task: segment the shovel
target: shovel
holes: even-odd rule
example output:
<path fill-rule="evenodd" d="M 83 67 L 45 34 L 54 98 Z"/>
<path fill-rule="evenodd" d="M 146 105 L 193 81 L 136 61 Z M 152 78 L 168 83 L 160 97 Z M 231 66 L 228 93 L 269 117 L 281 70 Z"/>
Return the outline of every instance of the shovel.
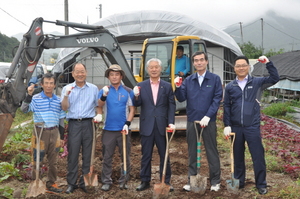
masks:
<path fill-rule="evenodd" d="M 170 185 L 165 184 L 166 170 L 168 157 L 169 153 L 169 149 L 170 143 L 175 133 L 175 129 L 166 128 L 166 150 L 164 162 L 162 177 L 161 183 L 157 184 L 154 184 L 154 187 L 153 198 L 167 197 L 168 194 L 170 190 Z M 172 133 L 170 139 L 168 139 L 168 133 Z"/>
<path fill-rule="evenodd" d="M 199 193 L 202 195 L 205 193 L 207 185 L 207 178 L 200 175 L 201 157 L 201 141 L 203 130 L 205 128 L 201 128 L 200 136 L 196 125 L 200 122 L 199 121 L 195 121 L 194 124 L 197 140 L 197 175 L 195 176 L 190 176 L 190 180 L 191 190 L 192 192 Z"/>
<path fill-rule="evenodd" d="M 97 174 L 93 173 L 94 167 L 94 162 L 95 148 L 96 144 L 95 133 L 95 125 L 93 121 L 92 120 L 93 134 L 92 150 L 91 157 L 91 161 L 90 172 L 88 174 L 84 174 L 84 182 L 86 186 L 98 186 L 98 178 Z"/>
<path fill-rule="evenodd" d="M 124 189 L 125 189 L 127 173 L 127 160 L 126 155 L 127 157 L 126 150 L 126 131 L 122 131 L 122 135 L 123 147 L 123 170 L 125 179 L 124 183 L 123 183 L 121 188 Z"/>
<path fill-rule="evenodd" d="M 46 190 L 46 186 L 44 182 L 39 178 L 40 164 L 40 144 L 41 136 L 43 131 L 44 123 L 35 123 L 34 128 L 34 132 L 35 132 L 37 148 L 36 149 L 36 179 L 32 182 L 30 184 L 27 191 L 26 198 L 31 197 L 35 197 L 41 194 L 45 194 Z M 38 134 L 37 134 L 36 125 L 42 125 L 39 136 Z"/>
<path fill-rule="evenodd" d="M 233 151 L 233 147 L 235 139 L 235 133 L 230 133 L 230 136 L 234 136 L 233 137 L 231 144 L 230 150 L 231 166 L 231 178 L 230 180 L 226 180 L 227 188 L 228 192 L 235 194 L 237 194 L 239 190 L 239 180 L 234 178 L 234 164 Z"/>

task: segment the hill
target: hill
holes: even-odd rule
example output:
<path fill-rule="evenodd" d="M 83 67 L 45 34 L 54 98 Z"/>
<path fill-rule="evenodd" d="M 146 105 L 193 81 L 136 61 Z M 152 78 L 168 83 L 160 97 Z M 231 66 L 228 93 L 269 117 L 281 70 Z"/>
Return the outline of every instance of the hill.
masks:
<path fill-rule="evenodd" d="M 19 42 L 20 43 L 17 39 L 13 37 L 9 37 L 5 35 L 0 33 L 0 62 L 11 62 L 13 58 L 13 49 L 15 53 L 16 51 L 16 49 L 14 50 L 15 47 L 19 46 Z"/>
<path fill-rule="evenodd" d="M 250 23 L 244 24 L 242 22 L 243 41 L 246 42 L 250 41 L 252 43 L 256 46 L 262 46 L 262 40 L 265 52 L 271 49 L 278 51 L 278 50 L 282 49 L 286 52 L 300 49 L 300 38 L 299 34 L 300 30 L 300 20 L 296 20 L 289 18 L 282 17 L 278 15 L 273 11 L 269 11 L 264 15 L 257 17 L 257 19 Z M 228 27 L 224 31 L 234 38 L 237 43 L 242 43 L 241 33 L 241 29 L 238 23 L 237 25 Z M 261 36 L 263 31 L 263 37 Z M 263 20 L 263 25 L 261 24 Z"/>

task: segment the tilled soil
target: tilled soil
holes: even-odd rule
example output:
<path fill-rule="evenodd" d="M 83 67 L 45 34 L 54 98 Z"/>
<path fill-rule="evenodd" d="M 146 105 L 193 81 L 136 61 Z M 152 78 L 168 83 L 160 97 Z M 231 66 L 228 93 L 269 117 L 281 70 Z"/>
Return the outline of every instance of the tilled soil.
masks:
<path fill-rule="evenodd" d="M 177 132 L 170 144 L 170 157 L 172 173 L 171 183 L 175 190 L 169 193 L 167 198 L 174 199 L 205 198 L 203 199 L 218 198 L 277 198 L 272 193 L 273 190 L 280 190 L 292 181 L 289 176 L 277 173 L 267 173 L 267 177 L 269 193 L 264 196 L 260 196 L 255 188 L 253 170 L 249 169 L 247 172 L 247 176 L 245 188 L 241 189 L 238 194 L 232 194 L 227 191 L 226 184 L 226 180 L 231 178 L 229 153 L 224 153 L 224 151 L 220 151 L 221 169 L 221 189 L 217 192 L 210 191 L 210 185 L 208 175 L 208 165 L 205 156 L 205 150 L 202 150 L 201 169 L 201 176 L 207 177 L 208 181 L 207 188 L 204 195 L 200 195 L 196 193 L 183 191 L 183 186 L 187 183 L 188 159 L 185 132 Z M 140 137 L 138 133 L 133 133 L 131 137 L 132 144 L 131 149 L 131 161 L 132 169 L 130 173 L 131 178 L 128 184 L 128 190 L 119 190 L 118 180 L 120 173 L 121 162 L 119 156 L 118 149 L 116 149 L 113 161 L 113 169 L 112 178 L 114 182 L 110 190 L 106 192 L 101 190 L 101 175 L 102 161 L 101 136 L 98 135 L 97 140 L 95 166 L 94 172 L 98 174 L 99 187 L 89 187 L 88 189 L 90 193 L 84 193 L 81 189 L 77 189 L 71 194 L 48 194 L 40 195 L 36 198 L 54 198 L 79 199 L 84 198 L 107 199 L 118 199 L 145 198 L 143 199 L 153 198 L 153 190 L 154 184 L 159 183 L 159 158 L 156 146 L 154 148 L 152 163 L 152 176 L 151 187 L 148 189 L 140 192 L 135 189 L 140 183 L 140 179 L 139 175 L 140 169 L 141 152 Z M 66 181 L 67 165 L 66 158 L 59 158 L 58 163 L 58 183 L 61 188 L 65 190 L 67 187 Z M 15 188 L 15 197 L 21 194 L 23 188 L 27 188 L 29 182 L 15 180 L 11 180 L 5 183 L 7 185 Z"/>

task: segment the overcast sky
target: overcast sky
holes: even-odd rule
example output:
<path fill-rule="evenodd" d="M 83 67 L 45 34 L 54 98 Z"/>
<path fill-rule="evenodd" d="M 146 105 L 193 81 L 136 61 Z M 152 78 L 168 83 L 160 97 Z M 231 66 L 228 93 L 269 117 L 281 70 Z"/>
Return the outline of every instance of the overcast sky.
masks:
<path fill-rule="evenodd" d="M 185 0 L 181 1 L 167 0 L 153 0 L 149 1 L 131 0 L 68 0 L 69 6 L 69 21 L 81 23 L 87 23 L 92 24 L 98 21 L 100 17 L 99 5 L 102 4 L 102 17 L 106 17 L 118 13 L 141 10 L 158 10 L 176 12 L 199 20 L 220 29 L 223 29 L 234 24 L 243 23 L 248 23 L 258 19 L 270 10 L 274 11 L 281 16 L 299 20 L 300 18 L 300 0 L 213 0 Z M 64 4 L 65 0 L 0 0 L 0 33 L 10 36 L 15 34 L 27 32 L 33 20 L 38 17 L 42 17 L 46 20 L 52 21 L 59 20 L 64 20 Z M 64 28 L 51 24 L 44 23 L 43 32 L 58 31 L 64 33 Z"/>

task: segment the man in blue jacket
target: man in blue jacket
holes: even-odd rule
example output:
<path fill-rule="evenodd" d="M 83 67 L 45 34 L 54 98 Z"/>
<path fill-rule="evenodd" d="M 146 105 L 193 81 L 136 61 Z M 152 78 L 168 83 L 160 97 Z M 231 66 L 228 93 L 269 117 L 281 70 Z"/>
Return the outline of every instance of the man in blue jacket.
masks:
<path fill-rule="evenodd" d="M 257 60 L 265 64 L 270 76 L 266 77 L 253 77 L 249 75 L 250 67 L 248 58 L 244 56 L 238 56 L 234 62 L 234 70 L 237 76 L 236 79 L 229 83 L 225 88 L 224 105 L 224 135 L 228 137 L 231 132 L 235 132 L 236 136 L 233 148 L 234 148 L 234 177 L 239 180 L 240 189 L 244 187 L 245 179 L 245 158 L 244 154 L 245 148 L 245 142 L 246 140 L 253 162 L 256 187 L 259 193 L 263 195 L 267 193 L 266 170 L 266 165 L 264 155 L 264 149 L 262 143 L 260 132 L 260 103 L 259 101 L 263 90 L 279 81 L 279 76 L 277 71 L 272 62 L 269 61 L 267 57 L 262 56 Z"/>
<path fill-rule="evenodd" d="M 188 179 L 188 184 L 183 187 L 183 190 L 190 191 L 190 176 L 194 176 L 197 175 L 197 144 L 196 131 L 194 127 L 194 121 L 200 121 L 201 128 L 204 128 L 202 135 L 206 152 L 207 159 L 209 164 L 209 171 L 211 187 L 210 191 L 219 191 L 220 187 L 220 161 L 217 146 L 216 135 L 217 137 L 216 117 L 219 106 L 222 99 L 222 94 L 223 94 L 221 81 L 219 76 L 208 71 L 207 72 L 208 58 L 206 53 L 199 51 L 193 54 L 192 59 L 193 64 L 197 72 L 187 77 L 181 85 L 180 77 L 175 78 L 174 82 L 176 86 L 175 95 L 179 102 L 187 101 L 187 105 L 186 109 L 187 113 L 187 136 L 189 160 Z M 200 132 L 200 126 L 197 124 L 198 132 Z"/>

